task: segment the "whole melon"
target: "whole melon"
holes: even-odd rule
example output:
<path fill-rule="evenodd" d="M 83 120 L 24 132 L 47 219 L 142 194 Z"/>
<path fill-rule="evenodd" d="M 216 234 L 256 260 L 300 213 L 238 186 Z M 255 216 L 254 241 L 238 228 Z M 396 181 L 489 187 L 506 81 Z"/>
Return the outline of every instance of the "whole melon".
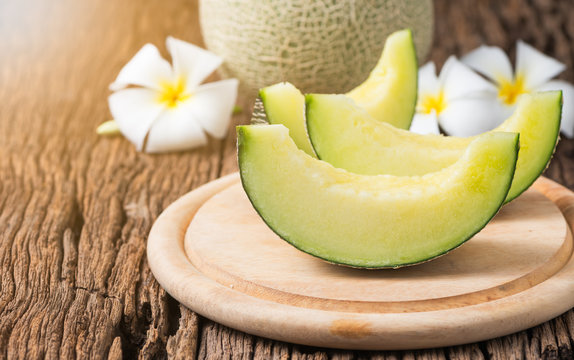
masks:
<path fill-rule="evenodd" d="M 238 78 L 243 89 L 252 94 L 258 89 L 282 81 L 289 81 L 304 92 L 331 93 L 345 93 L 365 80 L 379 58 L 386 38 L 391 32 L 409 27 L 413 32 L 419 60 L 426 56 L 432 39 L 433 21 L 432 0 L 200 0 L 200 19 L 202 32 L 207 48 L 225 59 L 220 71 L 222 76 Z"/>

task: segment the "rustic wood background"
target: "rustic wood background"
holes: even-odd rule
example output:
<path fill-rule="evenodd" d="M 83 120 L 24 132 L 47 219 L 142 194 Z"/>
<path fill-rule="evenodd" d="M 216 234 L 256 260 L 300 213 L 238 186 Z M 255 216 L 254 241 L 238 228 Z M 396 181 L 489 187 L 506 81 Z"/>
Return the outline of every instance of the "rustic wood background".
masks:
<path fill-rule="evenodd" d="M 110 117 L 107 106 L 108 86 L 122 66 L 146 41 L 161 47 L 169 34 L 201 45 L 196 2 L 189 0 L 106 1 L 86 0 L 0 0 L 0 358 L 117 358 L 284 359 L 539 359 L 571 358 L 574 339 L 574 311 L 542 325 L 507 337 L 470 345 L 420 351 L 390 352 L 357 352 L 305 347 L 254 337 L 211 322 L 182 307 L 160 288 L 148 268 L 145 253 L 146 237 L 154 220 L 167 205 L 195 187 L 236 170 L 234 129 L 225 141 L 211 141 L 207 147 L 187 153 L 153 156 L 136 153 L 126 139 L 97 137 L 95 127 Z M 431 58 L 440 65 L 450 53 L 460 55 L 483 43 L 498 45 L 513 54 L 516 39 L 522 39 L 569 65 L 562 78 L 574 82 L 574 4 L 569 0 L 454 1 L 436 0 L 436 34 Z M 574 140 L 562 140 L 547 175 L 574 190 Z M 233 118 L 238 123 L 248 122 L 246 112 Z M 242 98 L 244 109 L 250 106 Z"/>

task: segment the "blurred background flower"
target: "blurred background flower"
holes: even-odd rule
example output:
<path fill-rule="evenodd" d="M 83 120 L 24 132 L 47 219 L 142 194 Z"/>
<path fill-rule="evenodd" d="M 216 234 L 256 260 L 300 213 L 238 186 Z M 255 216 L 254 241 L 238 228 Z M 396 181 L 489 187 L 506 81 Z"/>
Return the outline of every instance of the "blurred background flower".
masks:
<path fill-rule="evenodd" d="M 416 112 L 409 130 L 422 134 L 439 134 L 439 126 L 446 132 L 452 135 L 463 136 L 471 136 L 488 130 L 493 127 L 493 123 L 501 116 L 496 99 L 496 88 L 490 83 L 463 64 L 452 55 L 447 60 L 443 66 L 439 76 L 436 75 L 436 69 L 434 63 L 430 62 L 420 68 L 419 72 L 418 97 Z"/>
<path fill-rule="evenodd" d="M 562 90 L 564 100 L 561 127 L 561 132 L 568 137 L 574 137 L 574 115 L 571 102 L 574 98 L 574 87 L 570 83 L 560 80 L 550 80 L 566 69 L 564 64 L 542 53 L 533 47 L 519 40 L 516 46 L 516 63 L 513 71 L 509 58 L 501 48 L 493 46 L 481 46 L 463 57 L 460 60 L 489 79 L 497 88 L 499 104 L 504 116 L 498 119 L 499 123 L 512 114 L 516 106 L 518 98 L 523 94 L 547 90 Z"/>
<path fill-rule="evenodd" d="M 419 83 L 417 108 L 410 130 L 422 134 L 438 134 L 441 130 L 448 135 L 467 137 L 475 135 L 495 128 L 513 113 L 521 95 L 538 91 L 555 90 L 562 90 L 564 101 L 562 113 L 561 132 L 568 137 L 574 137 L 574 112 L 571 102 L 574 97 L 574 85 L 562 80 L 551 80 L 567 68 L 564 64 L 544 54 L 522 41 L 517 41 L 516 64 L 514 72 L 509 59 L 502 49 L 492 46 L 481 46 L 458 60 L 453 56 L 448 58 L 437 77 L 434 63 L 430 62 L 419 69 Z M 473 70 L 484 76 L 477 75 Z"/>

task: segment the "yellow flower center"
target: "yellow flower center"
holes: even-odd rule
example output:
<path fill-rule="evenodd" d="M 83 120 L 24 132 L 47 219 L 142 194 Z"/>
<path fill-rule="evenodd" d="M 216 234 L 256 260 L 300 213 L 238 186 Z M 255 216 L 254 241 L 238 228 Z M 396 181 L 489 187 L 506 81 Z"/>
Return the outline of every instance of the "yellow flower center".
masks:
<path fill-rule="evenodd" d="M 430 114 L 434 110 L 438 116 L 447 106 L 444 94 L 441 90 L 438 94 L 434 94 L 424 95 L 420 101 L 419 106 L 419 112 L 426 114 Z"/>
<path fill-rule="evenodd" d="M 499 81 L 499 91 L 498 95 L 505 104 L 509 105 L 513 105 L 516 101 L 519 96 L 527 92 L 526 88 L 524 86 L 524 80 L 523 76 L 519 75 L 512 81 L 503 80 Z"/>
<path fill-rule="evenodd" d="M 175 107 L 178 103 L 187 99 L 192 95 L 188 93 L 185 93 L 185 84 L 184 79 L 180 78 L 175 82 L 165 82 L 161 84 L 161 88 L 158 100 L 161 103 L 166 105 L 171 108 Z"/>

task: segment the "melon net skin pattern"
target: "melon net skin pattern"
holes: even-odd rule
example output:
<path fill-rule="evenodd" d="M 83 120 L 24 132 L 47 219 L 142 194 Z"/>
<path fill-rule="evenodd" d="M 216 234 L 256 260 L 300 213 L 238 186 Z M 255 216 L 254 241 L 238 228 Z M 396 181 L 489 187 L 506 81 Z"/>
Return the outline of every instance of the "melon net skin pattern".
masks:
<path fill-rule="evenodd" d="M 345 93 L 364 81 L 378 61 L 386 38 L 394 31 L 408 28 L 412 30 L 419 60 L 426 58 L 433 35 L 433 5 L 431 0 L 378 0 L 366 2 L 358 2 L 354 0 L 339 0 L 334 7 L 321 1 L 309 0 L 262 1 L 258 0 L 201 0 L 199 5 L 201 29 L 207 48 L 225 59 L 224 65 L 220 70 L 221 75 L 239 79 L 244 90 L 255 96 L 258 89 L 278 82 L 289 81 L 304 92 L 335 93 Z"/>

